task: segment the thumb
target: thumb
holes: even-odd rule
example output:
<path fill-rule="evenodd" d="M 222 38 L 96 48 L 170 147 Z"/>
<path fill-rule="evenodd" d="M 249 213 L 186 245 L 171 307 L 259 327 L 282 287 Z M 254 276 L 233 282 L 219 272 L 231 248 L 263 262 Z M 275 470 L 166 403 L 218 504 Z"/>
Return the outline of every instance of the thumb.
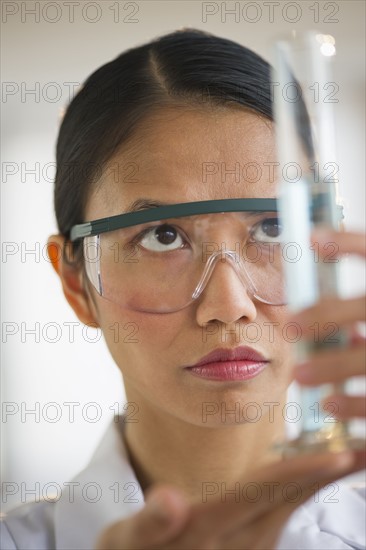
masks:
<path fill-rule="evenodd" d="M 103 532 L 98 542 L 96 550 L 132 550 L 151 549 L 156 548 L 172 540 L 180 531 L 185 524 L 188 518 L 189 508 L 189 503 L 181 492 L 175 487 L 161 485 L 153 488 L 147 492 L 145 507 L 136 514 L 128 518 L 122 520 L 112 525 Z"/>

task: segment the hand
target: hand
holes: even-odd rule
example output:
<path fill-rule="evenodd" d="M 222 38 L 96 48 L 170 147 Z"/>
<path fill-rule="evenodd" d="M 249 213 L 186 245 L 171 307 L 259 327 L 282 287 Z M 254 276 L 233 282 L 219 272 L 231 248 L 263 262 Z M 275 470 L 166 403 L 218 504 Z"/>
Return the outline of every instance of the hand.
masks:
<path fill-rule="evenodd" d="M 351 336 L 349 344 L 346 348 L 321 351 L 315 354 L 305 363 L 298 365 L 295 371 L 295 377 L 298 382 L 305 385 L 314 386 L 325 383 L 334 383 L 343 382 L 353 376 L 365 375 L 365 338 L 358 334 L 356 327 L 357 322 L 366 320 L 366 311 L 365 296 L 345 300 L 338 298 L 324 299 L 314 306 L 305 310 L 292 319 L 300 325 L 304 337 L 312 338 L 314 334 L 310 329 L 314 322 L 318 322 L 319 330 L 319 338 L 327 336 L 327 322 L 335 323 L 338 327 L 351 328 Z M 340 233 L 334 232 L 326 236 L 314 234 L 314 240 L 321 245 L 331 242 L 338 245 L 338 254 L 353 253 L 366 257 L 366 242 L 364 234 L 350 233 Z M 335 395 L 330 398 L 339 406 L 337 416 L 343 419 L 366 416 L 366 401 L 364 397 L 358 397 L 342 395 Z"/>
<path fill-rule="evenodd" d="M 320 340 L 329 334 L 329 322 L 334 323 L 340 328 L 348 329 L 349 339 L 348 345 L 343 348 L 323 350 L 313 354 L 307 361 L 295 367 L 295 378 L 300 384 L 308 386 L 315 386 L 325 383 L 330 383 L 334 384 L 346 382 L 350 377 L 365 375 L 366 353 L 365 338 L 358 333 L 356 326 L 357 322 L 365 322 L 366 316 L 366 309 L 365 296 L 350 299 L 330 298 L 324 299 L 314 306 L 303 311 L 291 319 L 300 325 L 303 337 L 310 339 L 314 337 L 314 332 L 310 329 L 317 322 Z M 320 253 L 323 247 L 330 243 L 336 243 L 338 250 L 337 255 L 349 254 L 356 254 L 366 258 L 366 239 L 364 234 L 347 232 L 330 232 L 326 234 L 318 232 L 314 232 L 312 241 L 319 243 Z M 364 396 L 353 396 L 336 393 L 327 397 L 323 404 L 326 410 L 326 402 L 330 402 L 332 406 L 329 411 L 341 420 L 346 420 L 356 417 L 366 418 L 366 400 Z M 365 450 L 356 453 L 354 471 L 365 467 Z M 323 254 L 329 253 L 329 249 L 323 248 Z"/>
<path fill-rule="evenodd" d="M 248 548 L 254 550 L 275 548 L 276 542 L 287 520 L 294 510 L 313 495 L 318 489 L 347 474 L 352 468 L 354 457 L 349 451 L 340 453 L 329 453 L 321 455 L 302 456 L 278 462 L 258 471 L 248 482 L 255 485 L 259 499 L 250 500 L 241 497 L 240 502 L 222 502 L 217 498 L 207 503 L 191 504 L 177 488 L 170 486 L 157 486 L 148 491 L 145 507 L 139 513 L 111 525 L 100 536 L 96 550 L 199 550 L 231 550 Z"/>

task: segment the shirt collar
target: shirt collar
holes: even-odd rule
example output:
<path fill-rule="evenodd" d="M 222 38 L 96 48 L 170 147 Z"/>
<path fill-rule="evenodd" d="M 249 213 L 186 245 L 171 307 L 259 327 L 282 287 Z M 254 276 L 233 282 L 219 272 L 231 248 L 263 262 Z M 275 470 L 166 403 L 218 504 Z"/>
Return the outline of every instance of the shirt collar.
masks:
<path fill-rule="evenodd" d="M 107 430 L 87 467 L 82 471 L 67 484 L 62 496 L 55 504 L 55 542 L 56 550 L 89 550 L 95 547 L 96 541 L 101 532 L 107 525 L 137 512 L 144 506 L 144 496 L 140 485 L 130 464 L 126 447 L 122 435 L 125 423 L 122 417 L 115 417 Z"/>

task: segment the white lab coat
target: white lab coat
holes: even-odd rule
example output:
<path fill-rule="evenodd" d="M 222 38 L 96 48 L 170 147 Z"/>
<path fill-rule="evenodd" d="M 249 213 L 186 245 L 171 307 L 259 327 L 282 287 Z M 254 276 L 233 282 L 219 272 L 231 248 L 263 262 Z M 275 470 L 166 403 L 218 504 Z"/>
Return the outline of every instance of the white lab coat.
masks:
<path fill-rule="evenodd" d="M 124 444 L 117 427 L 117 423 L 112 422 L 87 467 L 74 478 L 58 500 L 29 503 L 10 511 L 3 519 L 1 527 L 1 550 L 8 550 L 82 550 L 93 550 L 98 534 L 109 524 L 132 514 L 144 507 L 144 497 L 134 472 L 129 462 Z M 294 512 L 282 533 L 276 548 L 283 550 L 308 550 L 365 549 L 365 520 L 366 516 L 364 491 L 353 489 L 338 482 L 335 486 L 327 488 L 319 493 L 317 498 L 312 498 Z"/>

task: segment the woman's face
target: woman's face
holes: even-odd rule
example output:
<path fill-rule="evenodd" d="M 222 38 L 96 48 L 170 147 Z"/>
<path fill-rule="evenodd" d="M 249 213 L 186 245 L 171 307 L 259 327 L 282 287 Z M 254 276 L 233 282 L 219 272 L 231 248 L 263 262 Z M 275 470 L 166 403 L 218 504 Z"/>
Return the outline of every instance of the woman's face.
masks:
<path fill-rule="evenodd" d="M 157 413 L 168 414 L 192 424 L 209 426 L 222 425 L 221 410 L 240 411 L 240 421 L 245 421 L 245 410 L 251 419 L 259 409 L 264 417 L 269 411 L 268 403 L 283 402 L 289 380 L 289 344 L 283 339 L 283 329 L 286 322 L 286 309 L 282 306 L 270 306 L 251 299 L 230 265 L 218 263 L 203 293 L 196 302 L 178 312 L 166 314 L 146 313 L 128 310 L 101 297 L 91 288 L 96 308 L 95 314 L 104 334 L 108 346 L 123 375 L 128 400 Z M 240 108 L 213 110 L 179 110 L 173 109 L 158 111 L 145 120 L 126 148 L 112 159 L 99 186 L 89 199 L 86 211 L 86 220 L 115 215 L 126 211 L 128 205 L 141 198 L 173 203 L 233 198 L 262 197 L 274 198 L 276 194 L 274 171 L 276 159 L 273 127 L 270 121 Z M 270 362 L 259 375 L 244 381 L 218 381 L 197 377 L 183 367 L 197 363 L 201 358 L 217 348 L 233 348 L 246 345 L 261 353 Z M 236 415 L 226 414 L 225 423 L 239 421 Z M 250 411 L 244 406 L 254 402 L 254 408 Z M 203 411 L 220 411 L 207 416 Z M 260 168 L 257 172 L 249 162 Z"/>

